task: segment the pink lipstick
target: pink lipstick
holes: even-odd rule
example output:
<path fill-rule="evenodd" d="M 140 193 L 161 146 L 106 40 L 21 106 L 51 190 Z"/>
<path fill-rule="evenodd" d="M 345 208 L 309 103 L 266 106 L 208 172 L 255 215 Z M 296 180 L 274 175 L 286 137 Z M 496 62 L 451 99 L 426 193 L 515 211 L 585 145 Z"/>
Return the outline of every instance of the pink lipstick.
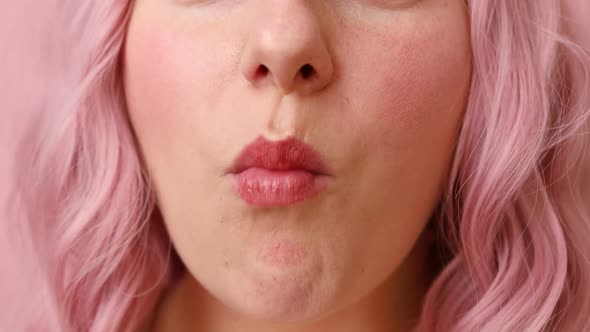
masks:
<path fill-rule="evenodd" d="M 290 138 L 276 142 L 269 141 L 262 137 L 246 146 L 226 172 L 233 177 L 237 193 L 242 200 L 251 205 L 262 207 L 274 207 L 290 205 L 313 197 L 325 188 L 331 176 L 325 164 L 319 155 L 310 146 L 295 138 Z"/>

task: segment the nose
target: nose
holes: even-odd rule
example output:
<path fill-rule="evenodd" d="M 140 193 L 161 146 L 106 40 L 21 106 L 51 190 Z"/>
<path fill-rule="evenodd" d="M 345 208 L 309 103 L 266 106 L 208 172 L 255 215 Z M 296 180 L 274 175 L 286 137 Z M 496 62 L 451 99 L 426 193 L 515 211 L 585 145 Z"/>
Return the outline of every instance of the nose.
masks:
<path fill-rule="evenodd" d="M 266 84 L 273 84 L 286 95 L 295 91 L 304 94 L 310 94 L 323 89 L 331 82 L 333 74 L 333 64 L 330 52 L 324 38 L 318 16 L 305 0 L 282 0 L 280 1 L 268 1 L 264 9 L 256 8 L 253 24 L 245 46 L 240 64 L 240 70 L 243 76 L 254 86 L 260 86 Z"/>

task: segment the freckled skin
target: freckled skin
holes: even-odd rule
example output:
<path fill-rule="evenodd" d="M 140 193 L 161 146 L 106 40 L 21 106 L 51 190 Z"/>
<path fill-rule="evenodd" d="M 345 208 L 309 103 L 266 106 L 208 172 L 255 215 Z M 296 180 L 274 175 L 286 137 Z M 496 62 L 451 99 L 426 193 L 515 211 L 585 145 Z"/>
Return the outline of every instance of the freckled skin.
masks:
<path fill-rule="evenodd" d="M 292 327 L 315 320 L 320 331 L 342 330 L 319 319 L 333 315 L 332 323 L 340 322 L 352 329 L 362 304 L 374 312 L 379 292 L 389 294 L 392 306 L 407 307 L 429 257 L 413 255 L 418 240 L 438 202 L 446 181 L 467 97 L 471 67 L 467 14 L 462 0 L 383 1 L 379 0 L 274 1 L 250 0 L 199 1 L 137 0 L 128 29 L 124 62 L 124 81 L 129 114 L 156 191 L 158 204 L 174 246 L 187 268 L 186 290 L 202 286 L 217 317 L 226 317 L 220 303 L 240 317 L 242 331 L 265 331 L 261 322 L 273 322 L 272 328 L 291 331 L 280 323 L 290 322 Z M 334 172 L 325 190 L 314 199 L 280 209 L 254 209 L 239 199 L 223 172 L 245 145 L 262 135 L 272 140 L 295 135 L 314 147 Z M 296 74 L 308 62 L 316 72 L 307 80 Z M 186 308 L 200 307 L 196 297 L 184 304 Z M 392 324 L 400 317 L 386 313 L 382 318 Z M 218 325 L 223 331 L 234 331 L 231 326 Z M 257 71 L 263 63 L 268 72 Z M 347 315 L 336 316 L 347 308 Z"/>

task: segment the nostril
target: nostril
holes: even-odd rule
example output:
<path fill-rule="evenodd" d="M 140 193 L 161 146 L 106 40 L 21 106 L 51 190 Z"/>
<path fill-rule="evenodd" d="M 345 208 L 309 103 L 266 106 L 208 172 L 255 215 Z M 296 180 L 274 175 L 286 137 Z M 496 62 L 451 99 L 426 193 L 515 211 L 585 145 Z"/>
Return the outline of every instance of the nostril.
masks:
<path fill-rule="evenodd" d="M 264 65 L 260 65 L 256 71 L 255 76 L 256 79 L 266 76 L 268 72 L 268 68 Z"/>
<path fill-rule="evenodd" d="M 313 75 L 315 71 L 313 67 L 309 64 L 305 64 L 300 70 L 301 74 L 303 78 L 307 78 Z"/>

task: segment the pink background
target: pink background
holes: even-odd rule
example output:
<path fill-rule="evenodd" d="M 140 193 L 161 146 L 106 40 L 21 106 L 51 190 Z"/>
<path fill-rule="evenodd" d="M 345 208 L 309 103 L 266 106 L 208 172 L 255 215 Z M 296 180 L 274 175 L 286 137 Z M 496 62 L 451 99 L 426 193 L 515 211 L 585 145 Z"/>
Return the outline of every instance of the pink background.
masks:
<path fill-rule="evenodd" d="M 44 39 L 43 32 L 48 30 L 51 19 L 51 5 L 55 0 L 21 0 L 17 1 L 5 1 L 0 12 L 0 85 L 0 331 L 10 331 L 5 327 L 14 312 L 31 309 L 31 307 L 22 308 L 15 306 L 16 300 L 24 294 L 24 290 L 39 289 L 29 271 L 24 268 L 25 257 L 11 249 L 4 228 L 7 219 L 4 207 L 7 196 L 7 188 L 12 178 L 10 169 L 15 151 L 16 138 L 27 119 L 37 107 L 38 101 L 28 96 L 38 96 L 46 81 L 44 73 L 47 69 L 43 62 L 43 52 L 42 47 Z"/>

